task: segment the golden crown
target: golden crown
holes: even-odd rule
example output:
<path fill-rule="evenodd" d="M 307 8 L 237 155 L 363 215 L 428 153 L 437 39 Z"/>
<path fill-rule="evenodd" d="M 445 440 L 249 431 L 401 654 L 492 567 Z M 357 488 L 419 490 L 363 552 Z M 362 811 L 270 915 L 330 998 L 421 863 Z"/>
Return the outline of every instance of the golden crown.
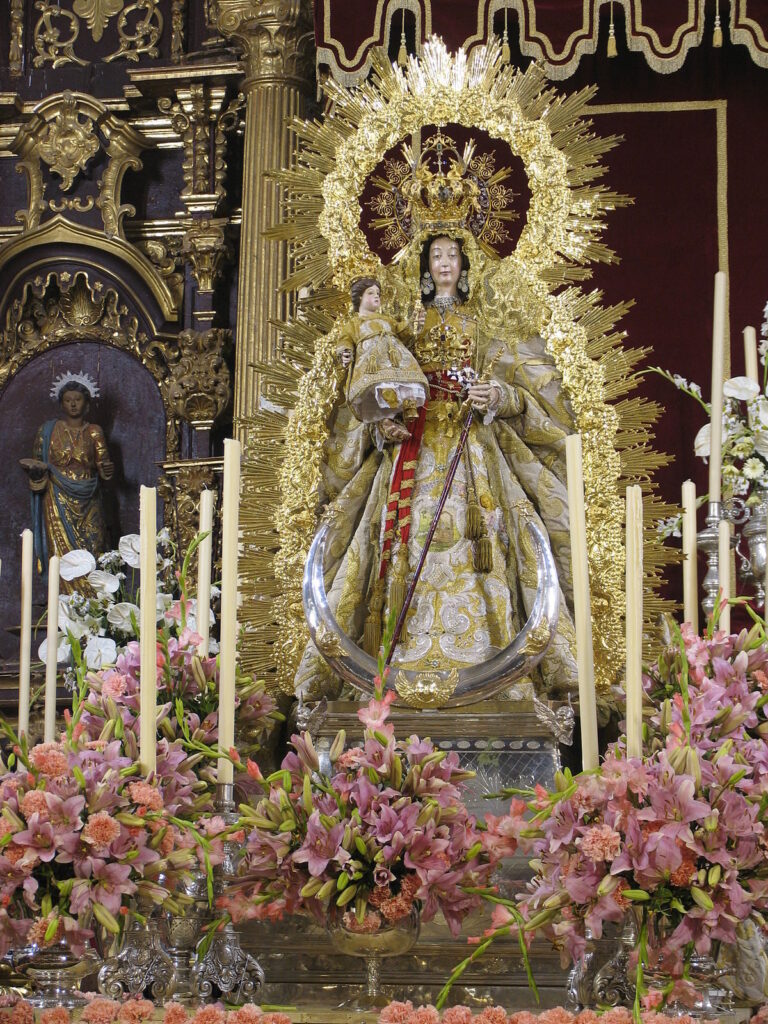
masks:
<path fill-rule="evenodd" d="M 439 130 L 423 143 L 417 156 L 411 145 L 402 145 L 403 161 L 391 159 L 384 162 L 385 177 L 374 176 L 372 183 L 377 193 L 368 204 L 378 216 L 371 221 L 373 228 L 384 230 L 383 245 L 389 249 L 403 249 L 414 237 L 459 230 L 470 230 L 482 247 L 490 251 L 510 238 L 503 222 L 516 219 L 518 214 L 509 208 L 516 194 L 501 183 L 510 173 L 509 167 L 495 171 L 494 153 L 475 156 L 476 145 L 471 138 L 461 153 L 452 138 Z"/>

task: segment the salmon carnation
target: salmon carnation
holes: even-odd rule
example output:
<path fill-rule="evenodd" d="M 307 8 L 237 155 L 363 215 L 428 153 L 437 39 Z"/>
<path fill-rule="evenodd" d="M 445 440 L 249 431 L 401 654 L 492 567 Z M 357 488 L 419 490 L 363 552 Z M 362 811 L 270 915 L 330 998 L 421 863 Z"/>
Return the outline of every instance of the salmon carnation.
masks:
<path fill-rule="evenodd" d="M 159 791 L 148 783 L 142 781 L 132 783 L 128 786 L 131 799 L 136 803 L 144 806 L 151 811 L 159 811 L 163 809 L 163 802 L 162 797 Z"/>
<path fill-rule="evenodd" d="M 143 999 L 130 999 L 123 1004 L 120 1008 L 117 1017 L 118 1024 L 139 1024 L 151 1017 L 154 1012 L 154 1005 L 151 1001 Z"/>
<path fill-rule="evenodd" d="M 163 1024 L 185 1024 L 189 1019 L 186 1008 L 181 1003 L 171 1002 L 164 1007 Z"/>
<path fill-rule="evenodd" d="M 89 818 L 82 832 L 82 837 L 84 841 L 99 847 L 105 847 L 119 837 L 121 829 L 121 825 L 105 812 L 99 812 Z"/>
<path fill-rule="evenodd" d="M 254 1004 L 246 1004 L 238 1009 L 229 1013 L 227 1019 L 227 1024 L 261 1024 L 263 1014 L 260 1008 Z"/>
<path fill-rule="evenodd" d="M 103 998 L 96 998 L 83 1008 L 80 1019 L 87 1024 L 111 1024 L 115 1020 L 120 1009 L 120 1003 L 114 1000 Z"/>
<path fill-rule="evenodd" d="M 32 1006 L 27 1000 L 21 999 L 14 1005 L 11 1016 L 12 1024 L 34 1024 L 34 1010 Z"/>
<path fill-rule="evenodd" d="M 68 773 L 69 769 L 68 759 L 58 743 L 42 743 L 32 748 L 29 755 L 30 760 L 39 773 L 46 778 L 58 778 Z"/>
<path fill-rule="evenodd" d="M 442 1024 L 471 1024 L 473 1015 L 469 1007 L 463 1006 L 453 1006 L 444 1011 L 442 1017 Z"/>
<path fill-rule="evenodd" d="M 42 816 L 48 816 L 48 806 L 44 791 L 38 790 L 30 790 L 22 796 L 21 805 L 21 809 L 24 817 L 28 819 L 35 813 Z"/>
<path fill-rule="evenodd" d="M 45 917 L 34 920 L 27 933 L 27 941 L 29 945 L 44 946 L 52 945 L 60 939 L 63 933 L 63 921 L 58 918 L 58 924 L 54 933 L 50 938 L 46 940 L 46 934 L 48 927 L 51 922 L 51 918 Z"/>
<path fill-rule="evenodd" d="M 539 1024 L 574 1024 L 574 1015 L 563 1007 L 556 1007 L 544 1011 L 538 1016 Z"/>
<path fill-rule="evenodd" d="M 126 691 L 126 677 L 118 673 L 115 673 L 108 678 L 102 681 L 101 692 L 105 698 L 117 699 L 125 695 Z"/>
<path fill-rule="evenodd" d="M 70 1024 L 70 1014 L 64 1007 L 56 1007 L 43 1010 L 39 1019 L 39 1024 Z"/>
<path fill-rule="evenodd" d="M 507 1015 L 505 1010 L 498 1005 L 493 1007 L 485 1007 L 477 1017 L 476 1020 L 477 1024 L 507 1024 Z M 551 1024 L 561 1024 L 561 1022 L 551 1022 Z"/>
<path fill-rule="evenodd" d="M 439 1014 L 435 1007 L 431 1005 L 424 1005 L 416 1008 L 409 1019 L 409 1024 L 439 1024 L 440 1018 Z"/>
<path fill-rule="evenodd" d="M 584 835 L 581 841 L 581 851 L 594 862 L 611 861 L 617 857 L 621 849 L 621 835 L 607 824 L 602 824 L 590 828 Z"/>
<path fill-rule="evenodd" d="M 409 1000 L 405 1002 L 394 1001 L 384 1008 L 382 1010 L 379 1016 L 379 1024 L 406 1024 L 410 1019 L 414 1009 L 412 1002 Z"/>
<path fill-rule="evenodd" d="M 207 1006 L 198 1010 L 192 1020 L 192 1024 L 226 1024 L 226 1011 L 215 1006 Z"/>

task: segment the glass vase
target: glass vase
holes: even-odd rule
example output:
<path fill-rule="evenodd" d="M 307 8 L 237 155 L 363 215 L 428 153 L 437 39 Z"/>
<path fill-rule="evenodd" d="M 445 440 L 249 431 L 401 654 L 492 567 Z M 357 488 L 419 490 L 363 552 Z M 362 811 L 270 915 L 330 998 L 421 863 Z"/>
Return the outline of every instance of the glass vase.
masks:
<path fill-rule="evenodd" d="M 406 954 L 416 944 L 420 929 L 420 908 L 414 903 L 405 915 L 394 921 L 387 921 L 379 912 L 369 908 L 362 922 L 358 921 L 353 909 L 331 907 L 327 921 L 327 931 L 334 949 L 341 954 L 363 958 L 366 965 L 366 992 L 344 1004 L 346 1008 L 363 1010 L 376 1009 L 386 1006 L 390 1000 L 383 995 L 380 988 L 380 971 L 382 959 Z"/>

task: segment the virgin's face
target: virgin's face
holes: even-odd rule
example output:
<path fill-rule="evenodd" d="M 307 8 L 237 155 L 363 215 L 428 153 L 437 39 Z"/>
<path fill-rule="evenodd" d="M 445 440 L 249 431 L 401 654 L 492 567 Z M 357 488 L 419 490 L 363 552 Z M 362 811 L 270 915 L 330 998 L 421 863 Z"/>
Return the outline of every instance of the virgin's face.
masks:
<path fill-rule="evenodd" d="M 429 269 L 436 286 L 437 295 L 458 295 L 457 286 L 462 268 L 462 259 L 460 246 L 457 242 L 446 237 L 439 237 L 432 241 L 429 251 Z"/>
<path fill-rule="evenodd" d="M 84 414 L 86 405 L 86 398 L 82 393 L 76 390 L 69 390 L 64 392 L 61 398 L 61 405 L 66 415 L 73 419 L 80 417 Z"/>

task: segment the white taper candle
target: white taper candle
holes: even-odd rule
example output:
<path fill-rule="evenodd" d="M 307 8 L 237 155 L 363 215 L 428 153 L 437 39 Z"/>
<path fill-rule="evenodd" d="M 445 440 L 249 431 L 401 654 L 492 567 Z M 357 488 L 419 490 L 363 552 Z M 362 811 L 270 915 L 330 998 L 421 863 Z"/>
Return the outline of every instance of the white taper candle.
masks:
<path fill-rule="evenodd" d="M 156 585 L 157 563 L 156 520 L 156 489 L 142 486 L 140 490 L 140 745 L 140 762 L 142 774 L 147 775 L 156 770 L 157 668 L 157 608 Z"/>
<path fill-rule="evenodd" d="M 32 590 L 33 582 L 34 546 L 32 530 L 25 529 L 22 534 L 20 643 L 19 650 L 19 690 L 18 735 L 29 732 L 31 653 Z"/>
<path fill-rule="evenodd" d="M 710 453 L 709 468 L 709 501 L 719 503 L 721 499 L 722 425 L 723 405 L 724 351 L 726 300 L 726 274 L 720 270 L 715 277 L 712 347 L 711 415 Z"/>
<path fill-rule="evenodd" d="M 730 577 L 731 561 L 730 553 L 731 549 L 730 542 L 731 537 L 730 530 L 730 522 L 726 519 L 720 519 L 718 526 L 718 566 L 720 593 L 719 600 L 726 601 L 730 599 L 731 595 Z M 719 628 L 730 634 L 730 626 L 731 612 L 730 605 L 725 604 L 720 614 Z"/>
<path fill-rule="evenodd" d="M 759 386 L 759 377 L 756 332 L 754 327 L 748 326 L 743 329 L 743 334 L 745 358 L 745 375 L 751 380 Z"/>
<path fill-rule="evenodd" d="M 626 723 L 627 753 L 629 757 L 642 757 L 642 713 L 643 703 L 642 670 L 643 606 L 643 503 L 641 486 L 634 485 L 626 488 Z"/>
<path fill-rule="evenodd" d="M 212 542 L 214 494 L 212 490 L 205 489 L 201 492 L 199 506 L 199 534 L 208 534 L 201 542 L 197 550 L 198 558 L 197 613 L 197 630 L 202 639 L 198 649 L 200 657 L 207 658 L 209 648 L 210 618 Z"/>
<path fill-rule="evenodd" d="M 682 522 L 682 546 L 684 559 L 683 568 L 683 590 L 684 620 L 692 625 L 694 633 L 698 634 L 699 624 L 698 601 L 697 548 L 696 511 L 696 489 L 693 481 L 688 480 L 683 483 L 682 494 L 683 517 Z"/>
<path fill-rule="evenodd" d="M 599 758 L 592 635 L 591 608 L 582 461 L 582 441 L 579 433 L 566 437 L 567 481 L 574 601 L 574 606 L 579 694 L 579 710 L 582 750 L 582 765 L 585 770 L 598 768 Z"/>
<path fill-rule="evenodd" d="M 48 576 L 47 634 L 44 702 L 44 740 L 47 744 L 55 740 L 57 662 L 59 586 L 60 558 L 56 554 L 49 559 Z"/>
<path fill-rule="evenodd" d="M 226 752 L 234 745 L 235 694 L 237 627 L 239 515 L 240 473 L 240 443 L 235 439 L 226 439 L 224 443 L 224 467 L 222 513 L 222 567 L 220 645 L 219 663 L 220 667 L 218 723 L 219 746 Z M 218 762 L 218 783 L 225 784 L 233 782 L 233 766 L 229 760 L 221 757 Z"/>

